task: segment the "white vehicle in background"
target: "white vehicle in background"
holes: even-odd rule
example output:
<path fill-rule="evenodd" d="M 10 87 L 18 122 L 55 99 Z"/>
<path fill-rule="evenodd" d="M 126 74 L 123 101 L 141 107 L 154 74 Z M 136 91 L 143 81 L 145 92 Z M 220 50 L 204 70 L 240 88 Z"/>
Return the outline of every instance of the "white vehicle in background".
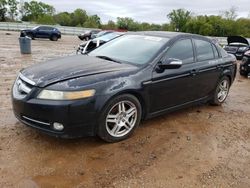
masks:
<path fill-rule="evenodd" d="M 90 51 L 102 45 L 107 42 L 112 40 L 123 35 L 125 33 L 121 32 L 114 32 L 107 34 L 97 38 L 92 39 L 88 41 L 86 41 L 80 44 L 77 49 L 76 53 L 79 54 L 85 54 Z"/>

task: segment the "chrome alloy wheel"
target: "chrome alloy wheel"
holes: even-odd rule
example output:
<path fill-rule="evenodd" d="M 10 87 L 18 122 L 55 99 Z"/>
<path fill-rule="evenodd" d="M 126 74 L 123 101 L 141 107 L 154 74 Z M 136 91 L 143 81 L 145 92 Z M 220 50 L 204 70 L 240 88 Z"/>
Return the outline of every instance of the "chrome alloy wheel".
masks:
<path fill-rule="evenodd" d="M 110 110 L 106 118 L 106 129 L 111 136 L 116 137 L 122 137 L 129 133 L 133 128 L 135 125 L 137 120 L 138 112 L 136 107 L 132 102 L 128 101 L 121 101 L 117 103 L 110 109 Z"/>
<path fill-rule="evenodd" d="M 229 90 L 229 84 L 228 80 L 224 80 L 220 83 L 218 92 L 217 96 L 218 100 L 220 103 L 224 101 L 226 98 L 228 94 Z"/>

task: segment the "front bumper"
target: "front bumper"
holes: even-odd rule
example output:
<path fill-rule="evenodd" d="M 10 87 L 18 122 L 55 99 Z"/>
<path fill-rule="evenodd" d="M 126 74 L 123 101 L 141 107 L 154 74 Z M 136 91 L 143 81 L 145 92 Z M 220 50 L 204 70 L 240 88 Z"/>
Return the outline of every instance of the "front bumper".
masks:
<path fill-rule="evenodd" d="M 94 99 L 89 99 L 70 101 L 57 101 L 34 99 L 27 100 L 23 99 L 16 99 L 12 97 L 13 110 L 16 117 L 23 123 L 29 126 L 37 129 L 47 134 L 59 137 L 68 138 L 74 138 L 86 136 L 95 136 L 95 126 L 97 122 L 96 117 L 99 115 L 96 112 L 94 105 L 95 103 Z M 54 122 L 60 123 L 64 125 L 64 129 L 61 131 L 56 131 L 53 127 Z"/>

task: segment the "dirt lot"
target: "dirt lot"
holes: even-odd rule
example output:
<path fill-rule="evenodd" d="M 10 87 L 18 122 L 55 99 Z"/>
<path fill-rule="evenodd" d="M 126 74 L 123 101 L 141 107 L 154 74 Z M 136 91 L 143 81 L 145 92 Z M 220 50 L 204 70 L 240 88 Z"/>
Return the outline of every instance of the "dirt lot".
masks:
<path fill-rule="evenodd" d="M 19 70 L 32 64 L 41 62 L 55 57 L 68 55 L 74 53 L 75 48 L 80 41 L 74 36 L 63 36 L 63 39 L 57 42 L 53 42 L 46 40 L 38 40 L 32 41 L 32 55 L 21 55 L 17 41 L 18 33 L 12 32 L 8 35 L 1 30 L 0 39 L 0 187 L 106 187 L 228 187 L 237 187 L 246 188 L 250 187 L 250 80 L 237 76 L 226 103 L 222 107 L 204 106 L 194 107 L 146 121 L 138 128 L 133 137 L 123 142 L 108 145 L 97 138 L 88 138 L 73 140 L 58 139 L 44 135 L 18 122 L 12 112 L 10 92 L 12 84 Z"/>

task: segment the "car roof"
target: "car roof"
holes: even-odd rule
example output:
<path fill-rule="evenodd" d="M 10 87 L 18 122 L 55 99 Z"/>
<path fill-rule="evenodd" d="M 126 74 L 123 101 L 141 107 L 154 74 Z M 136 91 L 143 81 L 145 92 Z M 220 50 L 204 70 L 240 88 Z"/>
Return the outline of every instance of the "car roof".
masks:
<path fill-rule="evenodd" d="M 37 26 L 34 28 L 43 27 L 44 27 L 56 29 L 56 27 L 44 25 L 39 25 L 41 26 Z"/>
<path fill-rule="evenodd" d="M 212 41 L 207 37 L 205 37 L 201 35 L 187 33 L 177 32 L 160 31 L 141 31 L 137 32 L 127 32 L 128 34 L 143 35 L 152 36 L 166 38 L 173 38 L 179 36 L 194 36 L 205 39 Z"/>

